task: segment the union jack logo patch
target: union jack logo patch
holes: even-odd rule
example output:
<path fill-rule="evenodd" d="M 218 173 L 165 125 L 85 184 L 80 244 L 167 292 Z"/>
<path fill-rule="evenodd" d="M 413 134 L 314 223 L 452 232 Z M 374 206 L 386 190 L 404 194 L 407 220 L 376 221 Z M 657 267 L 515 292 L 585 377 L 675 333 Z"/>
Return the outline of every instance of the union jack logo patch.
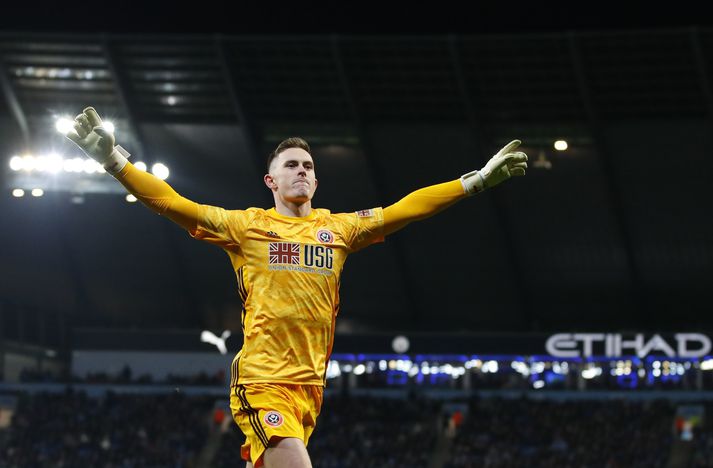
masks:
<path fill-rule="evenodd" d="M 269 242 L 269 264 L 288 264 L 299 265 L 300 261 L 300 243 L 275 242 Z"/>
<path fill-rule="evenodd" d="M 373 209 L 369 209 L 365 210 L 360 210 L 356 212 L 359 217 L 370 217 L 374 215 L 374 213 Z"/>

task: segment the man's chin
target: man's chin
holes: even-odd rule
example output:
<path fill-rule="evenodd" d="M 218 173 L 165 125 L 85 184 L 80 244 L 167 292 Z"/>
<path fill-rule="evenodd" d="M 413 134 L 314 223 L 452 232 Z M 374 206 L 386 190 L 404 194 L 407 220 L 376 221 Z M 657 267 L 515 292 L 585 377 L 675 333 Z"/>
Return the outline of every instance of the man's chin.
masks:
<path fill-rule="evenodd" d="M 293 203 L 305 203 L 310 201 L 312 197 L 312 195 L 308 193 L 297 193 L 287 199 Z"/>

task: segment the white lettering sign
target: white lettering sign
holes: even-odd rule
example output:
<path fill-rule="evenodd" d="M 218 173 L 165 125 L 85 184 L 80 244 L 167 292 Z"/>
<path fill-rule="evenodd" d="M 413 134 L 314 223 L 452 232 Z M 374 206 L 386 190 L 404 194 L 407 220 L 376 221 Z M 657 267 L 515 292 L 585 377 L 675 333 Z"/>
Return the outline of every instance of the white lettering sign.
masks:
<path fill-rule="evenodd" d="M 545 345 L 548 353 L 553 356 L 566 358 L 577 357 L 589 357 L 595 355 L 601 355 L 609 357 L 616 357 L 628 354 L 634 354 L 641 358 L 657 351 L 662 353 L 669 357 L 696 358 L 707 355 L 711 349 L 711 340 L 708 336 L 698 333 L 679 333 L 674 335 L 675 346 L 668 342 L 659 335 L 655 334 L 647 339 L 644 334 L 637 334 L 624 340 L 623 334 L 605 333 L 559 333 L 549 337 Z"/>

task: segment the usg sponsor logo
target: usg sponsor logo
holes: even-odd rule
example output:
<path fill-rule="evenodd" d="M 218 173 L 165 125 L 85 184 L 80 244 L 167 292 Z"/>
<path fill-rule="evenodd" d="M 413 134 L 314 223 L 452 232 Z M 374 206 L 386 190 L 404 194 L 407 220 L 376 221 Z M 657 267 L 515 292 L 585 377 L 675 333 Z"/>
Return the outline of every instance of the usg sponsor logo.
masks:
<path fill-rule="evenodd" d="M 320 268 L 332 269 L 333 261 L 333 250 L 332 248 L 320 245 L 304 245 L 304 262 L 305 266 Z"/>
<path fill-rule="evenodd" d="M 316 245 L 285 242 L 270 242 L 268 261 L 270 265 L 292 265 L 331 270 L 333 266 L 333 248 L 322 245 Z"/>
<path fill-rule="evenodd" d="M 682 333 L 674 334 L 673 339 L 665 340 L 660 334 L 655 334 L 648 337 L 644 334 L 625 335 L 616 333 L 561 333 L 552 335 L 547 339 L 546 348 L 549 354 L 556 357 L 588 357 L 594 355 L 601 355 L 609 357 L 617 357 L 628 354 L 635 354 L 640 358 L 656 352 L 664 354 L 669 357 L 675 357 L 696 358 L 704 356 L 711 350 L 711 340 L 708 336 L 698 333 Z"/>

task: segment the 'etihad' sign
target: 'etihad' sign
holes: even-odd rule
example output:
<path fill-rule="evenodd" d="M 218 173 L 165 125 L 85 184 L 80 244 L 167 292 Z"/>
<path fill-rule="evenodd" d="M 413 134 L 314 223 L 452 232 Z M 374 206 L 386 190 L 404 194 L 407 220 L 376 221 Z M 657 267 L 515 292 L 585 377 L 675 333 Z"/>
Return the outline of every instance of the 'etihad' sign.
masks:
<path fill-rule="evenodd" d="M 673 340 L 666 341 L 658 334 L 654 334 L 647 339 L 644 334 L 636 334 L 625 338 L 623 334 L 613 333 L 561 333 L 550 336 L 547 340 L 546 345 L 547 352 L 553 356 L 566 358 L 571 357 L 588 357 L 594 355 L 613 357 L 617 357 L 629 354 L 636 354 L 640 359 L 655 352 L 662 353 L 669 357 L 696 358 L 704 356 L 711 350 L 711 340 L 708 336 L 698 333 L 679 333 L 673 335 Z"/>

